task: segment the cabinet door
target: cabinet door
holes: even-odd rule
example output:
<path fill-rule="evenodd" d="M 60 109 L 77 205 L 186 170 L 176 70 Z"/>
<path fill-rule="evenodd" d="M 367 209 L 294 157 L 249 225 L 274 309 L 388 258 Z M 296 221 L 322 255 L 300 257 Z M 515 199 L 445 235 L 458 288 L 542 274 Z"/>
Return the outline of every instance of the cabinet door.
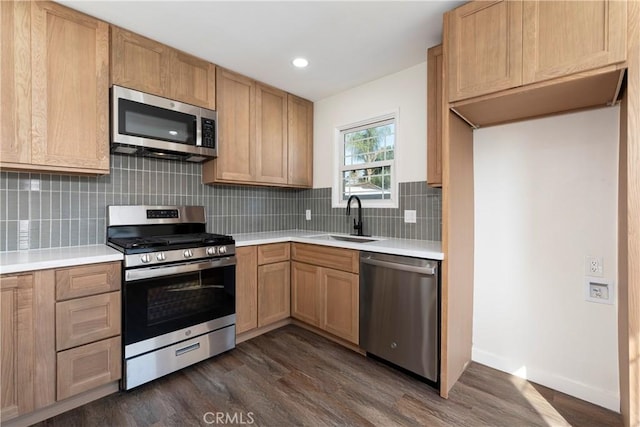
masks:
<path fill-rule="evenodd" d="M 169 94 L 167 88 L 168 47 L 162 44 L 147 38 L 114 26 L 111 26 L 111 50 L 112 54 L 111 77 L 113 84 L 165 97 Z"/>
<path fill-rule="evenodd" d="M 82 172 L 109 173 L 109 116 L 108 112 L 109 58 L 109 26 L 103 22 L 52 2 L 33 2 L 31 34 L 32 40 L 32 164 L 47 166 L 51 169 Z"/>
<path fill-rule="evenodd" d="M 295 262 L 291 262 L 291 316 L 294 318 L 314 326 L 320 326 L 320 295 L 319 272 L 320 268 L 312 265 Z"/>
<path fill-rule="evenodd" d="M 256 167 L 255 160 L 255 85 L 254 81 L 245 77 L 217 67 L 216 75 L 217 87 L 218 135 L 218 157 L 213 161 L 215 177 L 205 175 L 204 182 L 212 182 L 216 180 L 225 181 L 254 182 L 255 178 Z"/>
<path fill-rule="evenodd" d="M 288 94 L 288 183 L 293 186 L 306 187 L 311 187 L 313 180 L 313 103 L 304 99 Z"/>
<path fill-rule="evenodd" d="M 443 65 L 442 44 L 429 49 L 427 57 L 428 70 L 427 85 L 427 181 L 430 186 L 438 187 L 442 187 L 442 134 L 443 116 L 442 118 L 444 89 L 443 88 Z"/>
<path fill-rule="evenodd" d="M 449 90 L 449 102 L 508 89 L 522 84 L 522 0 L 502 1 L 473 1 L 457 8 L 447 14 L 449 61 L 448 66 Z"/>
<path fill-rule="evenodd" d="M 626 11 L 627 3 L 623 1 L 595 0 L 578 2 L 566 1 L 524 1 L 523 40 L 523 83 L 528 84 L 624 61 L 626 57 Z"/>
<path fill-rule="evenodd" d="M 275 322 L 290 317 L 290 263 L 287 261 L 274 264 L 269 264 L 258 267 L 258 326 L 261 327 Z"/>
<path fill-rule="evenodd" d="M 341 271 L 323 268 L 321 271 L 321 285 L 322 317 L 321 328 L 330 333 L 355 344 L 359 343 L 359 330 L 358 326 L 359 318 L 359 276 L 354 274 Z"/>
<path fill-rule="evenodd" d="M 75 395 L 117 380 L 121 378 L 121 337 L 117 336 L 112 338 L 85 345 L 57 353 L 57 400 L 59 401 Z"/>
<path fill-rule="evenodd" d="M 287 162 L 288 151 L 287 130 L 287 93 L 283 91 L 260 84 L 256 84 L 256 181 L 263 183 L 286 184 L 288 171 Z"/>
<path fill-rule="evenodd" d="M 0 420 L 4 422 L 34 409 L 34 385 L 33 381 L 34 371 L 34 343 L 33 276 L 29 275 L 7 276 L 0 278 L 0 298 L 1 342 L 2 347 L 1 360 L 1 374 L 0 378 L 2 394 L 1 395 Z"/>
<path fill-rule="evenodd" d="M 169 78 L 168 82 L 170 89 L 168 97 L 186 103 L 210 109 L 215 109 L 215 66 L 208 62 L 179 51 L 174 49 L 168 49 L 170 54 L 169 57 Z"/>
<path fill-rule="evenodd" d="M 236 256 L 237 260 L 236 271 L 236 335 L 258 327 L 257 312 L 257 255 L 256 246 L 236 248 Z"/>
<path fill-rule="evenodd" d="M 31 159 L 31 67 L 30 44 L 30 6 L 28 2 L 4 1 L 0 3 L 0 56 L 2 60 L 2 72 L 0 76 L 0 138 L 0 160 L 3 164 L 10 163 L 29 163 Z"/>

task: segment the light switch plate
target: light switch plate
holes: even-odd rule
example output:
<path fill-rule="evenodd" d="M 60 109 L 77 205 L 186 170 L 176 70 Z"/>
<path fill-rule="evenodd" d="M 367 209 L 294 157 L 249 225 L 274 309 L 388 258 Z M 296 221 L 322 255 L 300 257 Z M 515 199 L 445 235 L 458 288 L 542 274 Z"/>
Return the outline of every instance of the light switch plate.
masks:
<path fill-rule="evenodd" d="M 613 281 L 611 280 L 598 277 L 585 277 L 585 299 L 586 301 L 604 304 L 615 304 L 615 295 Z"/>
<path fill-rule="evenodd" d="M 311 219 L 311 210 L 309 209 L 308 208 L 305 212 L 305 217 L 307 221 L 310 221 Z"/>

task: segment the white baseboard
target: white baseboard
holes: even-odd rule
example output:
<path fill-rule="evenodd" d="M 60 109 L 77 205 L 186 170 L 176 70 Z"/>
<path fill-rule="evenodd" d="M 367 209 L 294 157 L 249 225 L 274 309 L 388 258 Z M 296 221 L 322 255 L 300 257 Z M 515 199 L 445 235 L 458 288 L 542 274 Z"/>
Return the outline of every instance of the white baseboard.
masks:
<path fill-rule="evenodd" d="M 620 400 L 619 393 L 614 393 L 542 369 L 527 365 L 525 370 L 522 369 L 523 365 L 514 360 L 505 358 L 501 356 L 473 347 L 472 352 L 472 360 L 476 362 L 507 373 L 517 376 L 600 406 L 618 413 L 620 412 Z"/>

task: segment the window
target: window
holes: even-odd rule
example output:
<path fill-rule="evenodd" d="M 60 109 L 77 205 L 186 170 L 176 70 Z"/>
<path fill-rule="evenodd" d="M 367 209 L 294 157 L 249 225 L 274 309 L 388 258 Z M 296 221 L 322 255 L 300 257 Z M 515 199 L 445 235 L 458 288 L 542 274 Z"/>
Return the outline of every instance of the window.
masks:
<path fill-rule="evenodd" d="M 351 195 L 359 196 L 365 206 L 391 207 L 396 205 L 395 163 L 394 162 L 396 146 L 396 118 L 394 114 L 355 125 L 347 126 L 340 129 L 338 149 L 340 153 L 336 193 L 338 194 L 336 206 L 344 205 Z"/>

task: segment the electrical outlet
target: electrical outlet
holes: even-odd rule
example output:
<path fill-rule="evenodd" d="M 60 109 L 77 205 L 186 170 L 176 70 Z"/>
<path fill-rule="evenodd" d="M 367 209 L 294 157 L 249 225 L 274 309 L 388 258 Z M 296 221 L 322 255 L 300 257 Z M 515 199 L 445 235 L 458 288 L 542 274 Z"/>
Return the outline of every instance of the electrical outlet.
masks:
<path fill-rule="evenodd" d="M 601 257 L 585 256 L 585 274 L 589 276 L 598 277 L 604 277 L 603 258 Z"/>
<path fill-rule="evenodd" d="M 305 212 L 305 217 L 307 221 L 310 221 L 311 219 L 311 210 L 309 209 L 308 208 Z"/>
<path fill-rule="evenodd" d="M 405 210 L 404 213 L 404 222 L 407 223 L 416 223 L 416 210 Z"/>

